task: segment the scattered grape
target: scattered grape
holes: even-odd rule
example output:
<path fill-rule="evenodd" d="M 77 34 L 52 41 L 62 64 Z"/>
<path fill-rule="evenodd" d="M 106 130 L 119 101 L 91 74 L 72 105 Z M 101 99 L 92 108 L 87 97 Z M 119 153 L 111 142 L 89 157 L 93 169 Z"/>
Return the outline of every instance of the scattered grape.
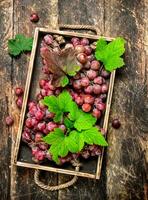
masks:
<path fill-rule="evenodd" d="M 18 87 L 16 88 L 15 89 L 15 93 L 18 97 L 19 96 L 23 95 L 24 92 L 22 88 Z"/>
<path fill-rule="evenodd" d="M 118 129 L 121 125 L 120 121 L 118 119 L 114 119 L 112 122 L 112 127 L 116 129 Z"/>
<path fill-rule="evenodd" d="M 6 125 L 11 126 L 14 122 L 14 120 L 12 116 L 7 116 L 5 120 L 6 124 Z"/>

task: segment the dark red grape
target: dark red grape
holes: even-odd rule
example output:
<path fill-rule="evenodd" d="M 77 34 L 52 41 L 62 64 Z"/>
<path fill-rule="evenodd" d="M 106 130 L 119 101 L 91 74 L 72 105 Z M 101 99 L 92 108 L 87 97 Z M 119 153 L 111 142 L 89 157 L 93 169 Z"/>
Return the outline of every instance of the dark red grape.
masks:
<path fill-rule="evenodd" d="M 90 61 L 90 62 L 94 60 L 94 55 L 92 54 L 88 56 L 87 57 L 88 61 Z"/>
<path fill-rule="evenodd" d="M 53 43 L 53 37 L 50 35 L 48 34 L 44 36 L 44 40 L 47 45 L 49 45 Z"/>
<path fill-rule="evenodd" d="M 76 47 L 75 45 L 75 50 L 77 54 L 82 53 L 84 53 L 85 49 L 83 45 L 77 45 Z"/>
<path fill-rule="evenodd" d="M 94 108 L 92 112 L 92 115 L 98 119 L 101 117 L 101 111 L 96 108 Z"/>
<path fill-rule="evenodd" d="M 73 85 L 74 89 L 78 90 L 81 89 L 81 81 L 79 80 L 75 80 L 73 83 Z"/>
<path fill-rule="evenodd" d="M 89 87 L 84 88 L 84 91 L 88 94 L 94 93 L 93 92 L 93 86 L 91 85 L 87 86 Z"/>
<path fill-rule="evenodd" d="M 89 112 L 91 109 L 91 105 L 87 103 L 84 103 L 82 106 L 82 110 L 85 112 Z"/>
<path fill-rule="evenodd" d="M 86 69 L 90 69 L 90 61 L 87 61 L 87 63 L 83 65 L 83 68 Z"/>
<path fill-rule="evenodd" d="M 97 109 L 101 111 L 105 110 L 106 106 L 104 103 L 101 102 L 96 105 Z"/>
<path fill-rule="evenodd" d="M 37 13 L 32 13 L 30 16 L 30 21 L 33 22 L 38 22 L 39 21 L 39 17 Z"/>
<path fill-rule="evenodd" d="M 87 58 L 86 54 L 82 53 L 81 53 L 77 55 L 77 58 L 80 63 L 85 64 L 87 62 Z"/>
<path fill-rule="evenodd" d="M 43 88 L 47 82 L 46 80 L 42 79 L 39 81 L 39 84 L 40 88 Z"/>
<path fill-rule="evenodd" d="M 48 132 L 49 130 L 50 132 L 54 130 L 54 129 L 58 127 L 57 124 L 56 124 L 53 122 L 49 122 L 47 125 Z"/>
<path fill-rule="evenodd" d="M 103 100 L 101 101 L 104 102 L 106 101 L 107 95 L 106 94 L 102 94 L 98 97 Z"/>
<path fill-rule="evenodd" d="M 80 42 L 82 46 L 83 45 L 84 46 L 89 45 L 89 40 L 86 38 L 82 38 Z"/>
<path fill-rule="evenodd" d="M 39 122 L 37 126 L 38 130 L 39 130 L 43 132 L 43 131 L 46 127 L 46 123 L 44 122 L 40 122 L 40 124 Z"/>
<path fill-rule="evenodd" d="M 24 142 L 28 142 L 27 143 L 32 141 L 31 138 L 30 133 L 29 133 L 25 131 L 22 133 L 22 139 Z"/>
<path fill-rule="evenodd" d="M 87 73 L 87 75 L 90 80 L 94 80 L 95 77 L 96 79 L 97 73 L 97 72 L 93 70 L 88 70 Z"/>
<path fill-rule="evenodd" d="M 87 56 L 91 55 L 92 51 L 92 48 L 91 47 L 87 45 L 86 47 L 85 45 L 85 51 L 84 52 Z"/>
<path fill-rule="evenodd" d="M 99 70 L 100 66 L 100 62 L 95 60 L 94 59 L 91 63 L 91 69 L 94 70 Z"/>
<path fill-rule="evenodd" d="M 110 73 L 103 69 L 102 68 L 101 75 L 102 77 L 106 79 L 110 77 Z"/>
<path fill-rule="evenodd" d="M 19 96 L 16 101 L 16 104 L 18 108 L 22 108 L 23 100 L 22 96 Z"/>
<path fill-rule="evenodd" d="M 89 151 L 83 151 L 81 154 L 82 157 L 86 159 L 87 159 L 91 156 L 90 155 Z"/>
<path fill-rule="evenodd" d="M 114 119 L 112 122 L 112 127 L 116 129 L 118 129 L 121 125 L 120 121 L 118 119 Z"/>
<path fill-rule="evenodd" d="M 100 76 L 99 76 L 94 79 L 94 83 L 97 84 L 102 85 L 103 83 L 103 78 Z"/>
<path fill-rule="evenodd" d="M 108 85 L 107 84 L 103 84 L 101 88 L 101 92 L 103 93 L 107 93 L 108 91 Z"/>
<path fill-rule="evenodd" d="M 7 116 L 5 120 L 6 124 L 6 125 L 11 126 L 14 122 L 14 120 L 12 116 Z"/>
<path fill-rule="evenodd" d="M 38 110 L 35 114 L 35 118 L 40 121 L 41 120 L 42 120 L 44 116 L 44 112 L 40 110 Z"/>
<path fill-rule="evenodd" d="M 35 135 L 35 142 L 38 142 L 36 143 L 41 142 L 42 142 L 42 139 L 43 135 L 39 132 L 38 131 Z"/>
<path fill-rule="evenodd" d="M 94 85 L 93 86 L 93 90 L 94 94 L 100 94 L 101 92 L 101 86 L 96 84 Z"/>
<path fill-rule="evenodd" d="M 88 78 L 86 77 L 85 77 L 81 79 L 81 84 L 83 87 L 87 87 L 88 86 L 90 82 Z"/>
<path fill-rule="evenodd" d="M 37 160 L 42 161 L 45 157 L 45 152 L 40 150 L 36 152 L 35 157 Z"/>
<path fill-rule="evenodd" d="M 75 98 L 75 102 L 79 105 L 82 105 L 83 103 L 83 98 L 79 96 Z"/>
<path fill-rule="evenodd" d="M 19 96 L 23 95 L 24 91 L 22 88 L 18 87 L 16 88 L 15 89 L 15 93 L 18 97 Z"/>
<path fill-rule="evenodd" d="M 95 99 L 93 96 L 88 94 L 89 95 L 85 95 L 84 98 L 84 102 L 89 104 L 93 104 Z"/>

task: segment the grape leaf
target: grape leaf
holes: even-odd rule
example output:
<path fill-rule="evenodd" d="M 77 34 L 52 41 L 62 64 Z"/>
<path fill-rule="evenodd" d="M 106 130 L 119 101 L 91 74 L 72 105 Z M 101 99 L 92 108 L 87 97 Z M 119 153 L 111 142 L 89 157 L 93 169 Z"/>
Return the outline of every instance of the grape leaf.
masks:
<path fill-rule="evenodd" d="M 59 109 L 64 112 L 69 112 L 69 106 L 72 102 L 72 98 L 68 91 L 65 90 L 61 93 L 60 93 L 58 97 L 57 97 Z"/>
<path fill-rule="evenodd" d="M 76 153 L 78 151 L 79 152 L 83 149 L 84 145 L 84 141 L 83 134 L 82 134 L 79 132 L 75 130 L 74 130 L 70 132 L 68 137 L 73 141 L 74 141 L 77 147 L 76 146 L 76 150 L 78 150 L 74 152 Z"/>
<path fill-rule="evenodd" d="M 64 125 L 68 128 L 70 129 L 73 128 L 74 125 L 73 122 L 66 117 L 64 119 Z"/>
<path fill-rule="evenodd" d="M 62 77 L 60 83 L 62 87 L 64 87 L 69 84 L 69 80 L 67 76 L 66 75 Z"/>
<path fill-rule="evenodd" d="M 73 76 L 80 70 L 80 67 L 77 60 L 75 50 L 71 48 L 60 50 L 61 51 L 57 53 L 57 52 L 52 51 L 45 47 L 44 46 L 41 50 L 41 55 L 42 57 L 45 61 L 51 73 L 53 73 L 53 77 L 52 84 L 57 87 L 61 86 L 65 87 L 64 86 L 68 84 L 68 79 L 66 75 Z"/>
<path fill-rule="evenodd" d="M 17 34 L 15 37 L 15 39 L 9 39 L 8 42 L 8 51 L 10 55 L 17 56 L 21 53 L 25 51 L 30 51 L 32 50 L 33 38 L 26 37 L 22 34 Z"/>
<path fill-rule="evenodd" d="M 57 142 L 57 144 L 63 141 L 64 137 L 64 135 L 63 131 L 59 128 L 55 128 L 53 132 L 50 132 L 47 136 L 43 137 L 43 141 L 46 142 L 46 143 L 51 145 L 52 144 L 56 144 Z"/>
<path fill-rule="evenodd" d="M 124 44 L 125 46 L 125 40 L 123 38 L 119 37 L 117 38 L 111 42 L 107 44 L 105 40 L 105 39 L 102 38 L 98 40 L 96 48 L 95 55 L 96 59 L 102 61 L 104 65 L 106 70 L 111 72 L 116 69 L 122 67 L 124 65 L 124 61 L 123 60 L 120 56 L 122 56 L 125 51 Z"/>
<path fill-rule="evenodd" d="M 94 144 L 102 146 L 108 146 L 108 144 L 105 139 L 104 137 L 98 129 L 99 128 L 93 127 L 89 129 L 82 132 L 84 141 L 88 144 Z"/>
<path fill-rule="evenodd" d="M 90 114 L 82 112 L 80 112 L 79 116 L 76 120 L 74 124 L 74 126 L 78 131 L 85 130 L 86 130 L 92 127 L 96 122 L 96 118 L 94 117 Z"/>

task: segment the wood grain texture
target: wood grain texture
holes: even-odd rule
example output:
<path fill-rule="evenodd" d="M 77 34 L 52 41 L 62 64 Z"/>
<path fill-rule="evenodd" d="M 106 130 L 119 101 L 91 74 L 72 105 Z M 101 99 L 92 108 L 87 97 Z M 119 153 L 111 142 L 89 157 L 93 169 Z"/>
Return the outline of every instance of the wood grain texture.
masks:
<path fill-rule="evenodd" d="M 12 24 L 13 26 L 12 17 L 12 1 L 10 0 L 3 0 L 0 3 L 0 54 L 0 105 L 0 198 L 3 199 L 9 199 L 10 179 L 10 162 L 11 156 L 10 158 L 11 146 L 11 128 L 8 128 L 5 124 L 5 117 L 11 113 L 11 97 L 12 91 L 11 82 L 12 78 L 11 71 L 12 61 L 10 57 L 7 53 L 7 41 L 9 37 L 12 37 Z"/>

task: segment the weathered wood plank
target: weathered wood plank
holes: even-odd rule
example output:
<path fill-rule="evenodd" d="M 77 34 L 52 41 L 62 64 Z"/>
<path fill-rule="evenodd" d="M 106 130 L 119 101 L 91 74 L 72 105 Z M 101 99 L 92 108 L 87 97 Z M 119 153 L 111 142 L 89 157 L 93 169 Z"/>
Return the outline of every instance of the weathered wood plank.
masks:
<path fill-rule="evenodd" d="M 125 0 L 119 1 L 114 0 L 110 1 L 105 1 L 105 35 L 114 36 L 122 35 L 127 41 L 125 58 L 126 64 L 126 68 L 118 71 L 116 78 L 112 110 L 110 118 L 111 120 L 118 116 L 122 124 L 121 128 L 119 130 L 115 130 L 110 127 L 108 136 L 108 140 L 110 144 L 107 154 L 107 195 L 108 199 L 144 199 L 144 179 L 146 171 L 144 159 L 145 159 L 145 154 L 140 143 L 140 140 L 147 140 L 146 136 L 148 120 L 147 97 L 146 98 L 148 82 L 146 68 L 148 63 L 146 58 L 148 49 L 146 45 L 148 41 L 145 30 L 146 30 L 147 24 L 146 20 L 147 18 L 148 1 L 129 1 Z"/>
<path fill-rule="evenodd" d="M 10 163 L 11 141 L 11 128 L 8 128 L 5 124 L 5 117 L 10 114 L 11 114 L 11 95 L 12 91 L 11 84 L 11 72 L 12 60 L 7 51 L 7 42 L 8 38 L 12 36 L 12 5 L 13 5 L 11 0 L 1 0 L 0 3 L 0 18 L 1 22 L 0 29 L 0 78 L 0 128 L 1 132 L 0 133 L 1 136 L 0 141 L 0 198 L 3 199 L 9 199 L 9 194 L 10 172 L 10 167 L 9 169 Z"/>
<path fill-rule="evenodd" d="M 22 33 L 28 36 L 33 36 L 35 27 L 39 26 L 41 27 L 45 27 L 56 26 L 57 24 L 57 10 L 56 5 L 57 5 L 56 1 L 49 1 L 45 0 L 44 3 L 39 1 L 38 2 L 25 0 L 20 1 L 18 0 L 14 0 L 14 11 L 13 9 L 14 15 L 14 35 L 18 33 Z M 16 172 L 16 176 L 15 179 L 13 179 L 12 183 L 14 184 L 16 180 L 16 190 L 12 192 L 12 198 L 15 199 L 32 199 L 30 200 L 37 199 L 56 199 L 57 197 L 57 192 L 53 192 L 53 193 L 42 190 L 35 185 L 33 176 L 34 172 L 34 170 L 24 169 L 18 168 Z M 25 87 L 28 66 L 30 55 L 28 54 L 23 54 L 18 58 L 13 60 L 13 87 L 15 87 L 19 85 Z M 14 113 L 16 120 L 17 118 L 17 122 L 13 128 L 14 134 L 14 140 L 18 129 L 18 125 L 20 113 L 16 107 L 14 102 L 13 107 L 13 115 Z M 46 182 L 50 181 L 52 185 L 57 183 L 57 175 L 55 174 L 51 174 L 47 173 L 43 173 L 44 175 L 43 182 L 46 178 Z M 30 15 L 33 11 L 37 12 L 40 18 L 39 22 L 36 24 L 31 23 L 29 19 Z M 11 184 L 11 188 L 13 187 Z"/>

